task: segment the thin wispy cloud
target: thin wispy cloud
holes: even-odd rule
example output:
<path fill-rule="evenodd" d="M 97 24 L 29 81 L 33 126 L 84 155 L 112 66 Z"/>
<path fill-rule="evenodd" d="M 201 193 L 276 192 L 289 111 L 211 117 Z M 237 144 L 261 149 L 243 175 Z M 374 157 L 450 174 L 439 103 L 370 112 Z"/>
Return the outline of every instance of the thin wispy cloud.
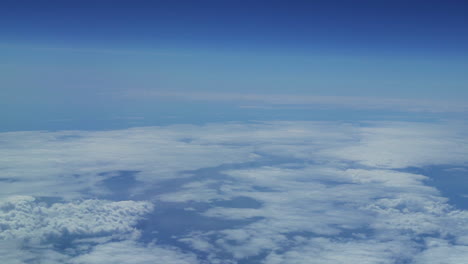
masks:
<path fill-rule="evenodd" d="M 366 110 L 389 110 L 407 112 L 424 112 L 433 113 L 456 112 L 468 112 L 468 105 L 462 102 L 447 101 L 441 100 L 407 99 L 382 97 L 330 96 L 319 96 L 303 94 L 296 95 L 288 94 L 266 94 L 244 93 L 188 92 L 173 92 L 149 90 L 142 90 L 134 89 L 134 90 L 117 93 L 115 95 L 125 98 L 150 100 L 152 98 L 156 100 L 166 99 L 209 102 L 213 103 L 225 102 L 236 103 L 242 108 L 267 109 L 339 109 Z"/>

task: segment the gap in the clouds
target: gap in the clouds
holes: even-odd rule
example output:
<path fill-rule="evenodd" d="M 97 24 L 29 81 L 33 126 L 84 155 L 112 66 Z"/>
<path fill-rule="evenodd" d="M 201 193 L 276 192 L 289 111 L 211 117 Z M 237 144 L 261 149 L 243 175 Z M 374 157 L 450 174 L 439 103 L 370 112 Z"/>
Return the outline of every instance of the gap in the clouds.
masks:
<path fill-rule="evenodd" d="M 261 217 L 255 217 L 239 220 L 228 219 L 204 216 L 203 212 L 213 207 L 236 208 L 248 208 L 257 209 L 263 207 L 262 203 L 249 197 L 237 196 L 205 201 L 197 201 L 175 202 L 166 202 L 156 197 L 164 194 L 177 192 L 184 189 L 185 184 L 209 182 L 206 188 L 217 190 L 225 183 L 235 184 L 235 179 L 222 172 L 229 170 L 256 168 L 264 166 L 279 165 L 294 168 L 305 166 L 303 160 L 292 158 L 285 158 L 262 154 L 260 159 L 252 162 L 224 164 L 214 167 L 201 168 L 196 170 L 183 171 L 179 173 L 189 176 L 155 183 L 143 194 L 134 198 L 155 200 L 155 210 L 138 223 L 136 228 L 141 231 L 140 241 L 147 243 L 154 241 L 162 245 L 176 246 L 185 251 L 196 251 L 199 258 L 206 259 L 210 253 L 198 251 L 185 242 L 180 241 L 180 239 L 189 237 L 194 233 L 202 233 L 220 230 L 241 228 L 262 219 Z M 239 263 L 257 263 L 267 255 L 263 254 L 244 259 Z M 223 251 L 216 251 L 216 257 L 223 259 L 232 259 L 233 255 Z M 256 191 L 268 192 L 275 191 L 261 186 L 254 186 Z M 208 236 L 210 243 L 214 243 L 217 238 Z"/>
<path fill-rule="evenodd" d="M 252 188 L 254 190 L 260 192 L 277 192 L 277 191 L 271 188 L 262 186 L 253 185 Z"/>
<path fill-rule="evenodd" d="M 43 240 L 52 246 L 55 251 L 71 256 L 75 256 L 90 252 L 94 246 L 98 245 L 103 243 L 103 241 L 108 242 L 117 242 L 123 239 L 118 237 L 113 237 L 113 234 L 108 232 L 102 232 L 90 234 L 72 234 L 66 229 L 62 229 L 60 235 L 49 235 Z"/>
<path fill-rule="evenodd" d="M 327 235 L 320 234 L 320 235 L 314 233 L 309 231 L 302 231 L 283 233 L 287 239 L 288 243 L 283 243 L 280 248 L 272 250 L 263 250 L 257 255 L 245 258 L 238 261 L 238 264 L 254 264 L 259 263 L 267 257 L 271 253 L 274 251 L 277 254 L 283 254 L 296 247 L 302 243 L 306 243 L 309 239 L 314 238 L 328 238 L 333 240 L 342 241 L 354 241 L 365 240 L 370 238 L 375 234 L 374 230 L 366 227 L 361 227 L 363 228 L 347 229 L 339 228 L 340 230 L 339 234 Z M 400 262 L 398 263 L 405 264 L 410 262 Z"/>
<path fill-rule="evenodd" d="M 97 175 L 102 176 L 107 178 L 99 184 L 104 187 L 109 193 L 101 197 L 105 199 L 116 200 L 132 200 L 132 192 L 133 188 L 137 187 L 138 183 L 136 179 L 136 174 L 141 171 L 128 171 L 120 170 L 122 171 L 106 172 L 100 173 Z"/>
<path fill-rule="evenodd" d="M 11 183 L 18 182 L 21 180 L 10 178 L 0 178 L 0 183 Z"/>
<path fill-rule="evenodd" d="M 141 240 L 145 242 L 149 242 L 157 238 L 158 241 L 165 240 L 171 241 L 176 237 L 182 236 L 194 231 L 209 231 L 236 228 L 244 226 L 262 219 L 261 217 L 253 217 L 248 219 L 234 220 L 215 218 L 202 215 L 197 209 L 202 209 L 199 207 L 208 208 L 210 207 L 207 205 L 197 205 L 193 203 L 158 202 L 156 206 L 155 210 L 138 223 L 136 227 L 142 231 L 142 235 Z"/>
<path fill-rule="evenodd" d="M 194 252 L 201 261 L 208 261 L 210 254 L 219 259 L 232 260 L 233 256 L 227 251 L 216 245 L 216 231 L 228 229 L 241 229 L 257 221 L 261 221 L 263 217 L 255 217 L 239 220 L 211 217 L 203 215 L 206 210 L 217 207 L 232 208 L 251 208 L 256 209 L 264 206 L 261 202 L 246 196 L 238 195 L 224 197 L 220 187 L 226 184 L 236 186 L 236 178 L 225 174 L 224 171 L 258 168 L 271 166 L 292 169 L 298 169 L 312 165 L 323 166 L 326 161 L 317 162 L 294 158 L 289 158 L 263 153 L 255 153 L 262 157 L 253 162 L 223 164 L 218 166 L 178 172 L 180 177 L 167 180 L 144 183 L 137 180 L 138 171 L 124 170 L 103 172 L 99 174 L 103 179 L 100 187 L 109 192 L 98 197 L 113 200 L 152 200 L 155 205 L 155 210 L 146 216 L 135 226 L 141 233 L 139 241 L 145 243 L 155 242 L 162 246 L 174 246 L 186 252 Z M 335 226 L 337 233 L 329 235 L 316 234 L 311 232 L 303 232 L 283 233 L 291 243 L 291 245 L 282 245 L 284 252 L 295 246 L 293 242 L 295 236 L 301 236 L 305 239 L 321 237 L 343 241 L 355 241 L 374 238 L 374 231 L 366 226 L 348 229 L 341 226 Z M 204 188 L 218 192 L 214 198 L 197 197 L 193 200 L 178 202 L 169 202 L 159 198 L 165 194 L 177 193 L 182 190 L 190 193 L 192 187 L 187 189 L 186 184 L 199 184 Z M 203 234 L 203 238 L 214 247 L 207 251 L 196 250 L 188 243 L 180 239 L 193 237 L 193 234 Z M 252 264 L 261 262 L 272 250 L 265 250 L 257 255 L 241 259 L 236 263 L 241 264 Z M 56 241 L 57 249 L 66 252 L 75 245 L 70 242 L 74 239 L 65 236 Z M 315 178 L 311 179 L 322 184 L 334 186 L 345 183 L 324 178 Z M 275 190 L 262 186 L 252 185 L 250 190 L 262 192 L 274 192 Z M 340 166 L 348 168 L 364 168 L 358 163 L 339 163 Z M 468 168 L 462 168 L 454 169 L 448 166 L 447 169 L 460 172 Z M 404 170 L 414 173 L 417 168 L 408 168 Z M 141 185 L 146 185 L 144 189 L 140 189 Z M 403 260 L 398 263 L 410 263 Z M 188 138 L 183 140 L 192 141 Z M 417 172 L 429 176 L 425 173 Z M 203 192 L 199 195 L 204 196 Z"/>
<path fill-rule="evenodd" d="M 158 181 L 152 184 L 146 183 L 143 190 L 136 193 L 131 193 L 130 199 L 135 200 L 151 200 L 160 195 L 166 193 L 177 192 L 183 186 L 190 183 L 197 182 L 209 181 L 213 180 L 210 187 L 217 188 L 227 181 L 236 180 L 222 172 L 225 172 L 223 171 L 256 168 L 266 166 L 284 166 L 290 168 L 296 168 L 312 164 L 313 162 L 295 158 L 288 158 L 264 154 L 266 153 L 255 153 L 262 157 L 254 161 L 241 163 L 228 163 L 213 167 L 199 168 L 201 169 L 180 171 L 178 177 L 171 179 Z M 255 186 L 259 192 L 260 191 L 270 192 L 274 190 L 260 186 Z M 142 184 L 141 182 L 133 182 L 135 179 L 127 179 L 138 186 Z M 136 176 L 136 171 L 130 175 L 126 172 L 125 176 Z M 122 185 L 124 188 L 130 185 Z M 136 186 L 133 190 L 139 190 Z M 118 190 L 118 188 L 113 190 Z"/>
<path fill-rule="evenodd" d="M 141 236 L 139 239 L 141 242 L 148 243 L 155 241 L 159 244 L 166 245 L 176 246 L 183 250 L 190 251 L 194 251 L 191 247 L 185 243 L 178 240 L 188 236 L 194 232 L 209 232 L 226 229 L 239 228 L 260 220 L 262 218 L 254 217 L 249 219 L 235 220 L 220 219 L 204 216 L 200 214 L 200 210 L 210 208 L 207 204 L 186 203 L 158 202 L 154 211 L 148 215 L 136 225 L 136 228 L 141 231 Z M 200 252 L 199 257 L 204 255 Z"/>
<path fill-rule="evenodd" d="M 217 207 L 238 208 L 246 208 L 257 209 L 262 207 L 262 203 L 256 200 L 249 197 L 242 196 L 238 196 L 228 200 L 215 201 L 211 203 L 212 206 Z"/>
<path fill-rule="evenodd" d="M 457 208 L 466 210 L 468 207 L 468 166 L 446 165 L 432 165 L 434 166 L 416 167 L 411 167 L 399 170 L 400 171 L 420 174 L 429 177 L 429 180 L 424 182 L 428 185 L 437 188 L 443 196 L 449 199 L 449 203 Z"/>
<path fill-rule="evenodd" d="M 143 182 L 138 180 L 137 175 L 142 171 L 127 170 L 104 171 L 98 174 L 99 180 L 96 186 L 99 189 L 98 193 L 94 190 L 89 189 L 84 192 L 88 197 L 118 201 L 127 200 L 151 200 L 155 197 L 161 194 L 179 191 L 182 186 L 189 183 L 214 180 L 213 187 L 218 187 L 226 181 L 234 180 L 222 171 L 255 168 L 266 166 L 282 166 L 286 168 L 298 168 L 313 164 L 313 161 L 305 161 L 300 159 L 283 157 L 261 153 L 254 153 L 262 157 L 254 161 L 242 163 L 227 163 L 214 167 L 210 167 L 193 170 L 179 171 L 179 176 L 171 179 L 159 180 L 152 182 Z M 253 186 L 259 191 L 270 192 L 274 190 L 260 186 Z M 246 200 L 241 197 L 239 201 L 230 201 L 238 206 L 243 203 L 247 207 Z M 80 174 L 73 174 L 73 178 L 81 178 Z M 253 207 L 259 202 L 250 201 Z M 8 181 L 8 178 L 0 179 L 1 180 Z"/>
<path fill-rule="evenodd" d="M 38 196 L 40 197 L 35 197 L 35 201 L 38 203 L 44 203 L 48 205 L 49 206 L 55 203 L 63 203 L 64 201 L 65 200 L 61 197 L 47 196 Z"/>
<path fill-rule="evenodd" d="M 55 137 L 55 139 L 59 141 L 66 140 L 71 140 L 83 138 L 83 136 L 71 134 L 67 134 L 63 135 L 60 135 Z"/>
<path fill-rule="evenodd" d="M 183 238 L 187 238 L 196 233 L 204 233 L 228 229 L 234 229 L 243 227 L 263 219 L 258 217 L 236 220 L 204 216 L 203 212 L 211 208 L 219 207 L 230 208 L 261 208 L 264 204 L 250 197 L 238 196 L 231 197 L 227 196 L 224 200 L 220 187 L 224 184 L 236 185 L 236 179 L 223 173 L 224 171 L 257 168 L 267 166 L 273 166 L 291 169 L 299 169 L 314 164 L 319 165 L 323 164 L 296 158 L 288 158 L 262 153 L 256 153 L 263 157 L 258 160 L 251 162 L 228 164 L 194 170 L 179 172 L 189 176 L 158 182 L 143 196 L 149 198 L 159 197 L 164 194 L 173 193 L 185 189 L 184 184 L 199 183 L 210 183 L 203 188 L 218 191 L 218 198 L 205 200 L 201 197 L 195 197 L 202 199 L 198 201 L 191 200 L 182 202 L 166 202 L 160 199 L 156 198 L 154 212 L 148 215 L 136 226 L 141 232 L 141 241 L 147 243 L 156 240 L 158 244 L 176 246 L 185 251 L 196 251 L 199 258 L 203 259 L 207 257 L 207 252 L 199 252 L 188 244 L 179 240 Z M 364 227 L 351 229 L 346 229 L 337 225 L 338 236 L 342 239 L 359 239 L 359 237 L 372 237 L 372 230 Z M 238 264 L 258 263 L 272 251 L 266 250 L 257 255 L 239 260 Z M 266 187 L 253 185 L 251 190 L 262 192 L 274 192 L 275 190 Z M 233 259 L 230 254 L 222 250 L 216 252 L 216 257 L 223 259 Z M 319 179 L 320 184 L 333 185 L 343 184 L 343 182 L 324 179 Z M 214 245 L 217 238 L 206 234 L 207 241 Z M 302 235 L 309 238 L 320 236 L 309 232 L 303 232 Z M 298 234 L 284 234 L 288 236 L 293 236 Z M 190 192 L 190 188 L 184 191 Z"/>
<path fill-rule="evenodd" d="M 210 202 L 198 202 L 194 201 L 184 202 L 165 202 L 158 199 L 155 200 L 156 207 L 155 211 L 139 224 L 138 228 L 142 230 L 142 240 L 147 242 L 151 241 L 157 237 L 158 241 L 171 244 L 176 242 L 176 238 L 194 231 L 204 231 L 217 230 L 241 226 L 260 220 L 255 218 L 244 220 L 234 220 L 218 219 L 201 215 L 201 213 L 210 208 L 217 206 L 239 208 L 257 208 L 261 207 L 261 203 L 249 197 L 234 197 L 224 200 L 217 200 Z M 176 192 L 182 189 L 185 184 L 214 180 L 208 188 L 218 189 L 225 182 L 233 179 L 221 172 L 225 170 L 239 168 L 247 168 L 254 167 L 269 163 L 267 160 L 234 164 L 225 164 L 215 167 L 203 168 L 195 170 L 183 171 L 180 173 L 189 175 L 189 177 L 168 180 L 159 182 L 153 186 L 144 194 L 147 198 L 156 197 L 162 194 Z"/>

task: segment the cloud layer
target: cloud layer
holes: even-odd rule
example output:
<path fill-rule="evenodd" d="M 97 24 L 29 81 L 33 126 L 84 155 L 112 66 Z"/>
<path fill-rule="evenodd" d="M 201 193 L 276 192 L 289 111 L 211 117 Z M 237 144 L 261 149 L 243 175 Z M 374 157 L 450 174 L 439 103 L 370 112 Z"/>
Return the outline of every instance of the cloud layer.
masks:
<path fill-rule="evenodd" d="M 112 262 L 129 263 L 307 263 L 313 258 L 322 263 L 458 263 L 466 257 L 468 244 L 468 212 L 454 207 L 436 188 L 426 185 L 431 180 L 427 176 L 411 172 L 406 168 L 447 165 L 460 169 L 468 165 L 468 139 L 466 125 L 459 123 L 368 122 L 358 124 L 331 122 L 277 122 L 207 124 L 203 126 L 179 125 L 160 127 L 147 127 L 110 131 L 9 132 L 0 134 L 0 231 L 2 242 L 0 258 L 9 263 L 105 263 Z M 188 229 L 164 236 L 168 231 L 158 226 L 155 217 L 164 218 L 169 215 L 153 213 L 168 208 L 187 218 L 174 221 L 174 225 L 187 221 Z M 106 187 L 119 176 L 125 178 L 119 189 Z M 142 220 L 157 226 L 140 230 Z M 214 224 L 207 226 L 195 224 L 196 219 Z M 130 176 L 118 171 L 135 171 Z M 233 223 L 227 226 L 216 223 Z"/>

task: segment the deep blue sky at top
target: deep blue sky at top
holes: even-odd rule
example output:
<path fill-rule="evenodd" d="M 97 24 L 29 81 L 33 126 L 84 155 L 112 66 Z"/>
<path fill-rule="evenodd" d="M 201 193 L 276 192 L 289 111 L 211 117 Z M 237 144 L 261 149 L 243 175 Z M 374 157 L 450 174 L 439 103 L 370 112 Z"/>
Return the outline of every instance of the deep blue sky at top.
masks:
<path fill-rule="evenodd" d="M 159 91 L 311 95 L 328 96 L 348 96 L 414 99 L 440 99 L 466 102 L 468 98 L 468 1 L 389 1 L 383 0 L 361 1 L 177 1 L 109 1 L 105 0 L 83 1 L 39 1 L 3 0 L 0 5 L 0 110 L 11 119 L 20 120 L 19 115 L 31 120 L 36 112 L 77 114 L 87 108 L 98 113 L 104 105 L 113 111 L 116 107 L 130 109 L 140 107 L 143 102 L 116 99 L 114 95 L 131 92 L 138 89 Z M 150 106 L 144 112 L 155 112 Z"/>
<path fill-rule="evenodd" d="M 443 55 L 447 54 L 466 55 L 468 40 L 468 1 L 388 1 L 384 0 L 372 1 L 228 1 L 109 1 L 105 0 L 91 1 L 20 1 L 2 1 L 0 12 L 0 20 L 2 27 L 2 42 L 15 43 L 47 44 L 80 47 L 108 46 L 135 49 L 160 48 L 242 50 L 257 52 L 265 50 L 292 52 L 336 51 L 342 53 L 410 53 Z"/>

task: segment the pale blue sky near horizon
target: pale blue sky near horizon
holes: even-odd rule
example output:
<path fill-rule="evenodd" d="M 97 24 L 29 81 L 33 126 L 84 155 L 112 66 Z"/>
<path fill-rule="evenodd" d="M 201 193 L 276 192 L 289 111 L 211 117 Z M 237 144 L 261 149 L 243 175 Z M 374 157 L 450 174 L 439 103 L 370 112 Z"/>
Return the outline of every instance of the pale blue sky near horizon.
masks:
<path fill-rule="evenodd" d="M 457 2 L 419 1 L 357 1 L 352 4 L 338 1 L 296 1 L 287 5 L 278 1 L 214 1 L 190 2 L 138 1 L 130 5 L 124 1 L 111 1 L 68 3 L 52 1 L 48 4 L 38 5 L 33 2 L 6 1 L 0 15 L 0 23 L 7 25 L 0 30 L 0 81 L 1 93 L 0 102 L 1 120 L 7 122 L 14 118 L 20 130 L 35 119 L 51 115 L 51 119 L 79 119 L 84 111 L 94 111 L 99 118 L 109 120 L 116 117 L 110 113 L 125 110 L 129 115 L 149 118 L 156 111 L 171 112 L 174 105 L 185 106 L 189 96 L 182 100 L 160 95 L 174 93 L 187 93 L 199 98 L 205 95 L 211 99 L 192 103 L 215 109 L 226 104 L 221 100 L 212 99 L 233 94 L 249 96 L 312 96 L 351 97 L 374 104 L 381 100 L 435 101 L 445 104 L 465 105 L 468 98 L 468 69 L 466 4 Z M 132 93 L 154 94 L 149 97 L 127 96 Z M 250 105 L 237 97 L 234 104 Z M 385 107 L 393 111 L 401 111 L 397 105 Z M 32 126 L 28 129 L 42 129 Z"/>
<path fill-rule="evenodd" d="M 374 105 L 387 100 L 406 100 L 409 105 L 427 101 L 449 105 L 459 105 L 464 109 L 468 90 L 464 88 L 468 82 L 466 60 L 456 57 L 443 57 L 433 58 L 398 56 L 379 56 L 323 54 L 264 53 L 246 52 L 206 52 L 192 51 L 160 52 L 152 50 L 101 50 L 49 47 L 16 46 L 8 45 L 1 48 L 4 59 L 0 66 L 2 91 L 1 104 L 3 121 L 14 119 L 15 124 L 32 124 L 39 119 L 90 119 L 90 124 L 98 120 L 135 117 L 150 119 L 155 115 L 175 116 L 192 104 L 194 111 L 218 108 L 220 112 L 241 113 L 246 111 L 233 106 L 253 105 L 246 98 L 252 95 L 257 98 L 275 96 L 279 98 L 291 96 L 353 98 L 365 103 L 357 108 L 368 108 L 366 104 Z M 187 119 L 174 122 L 197 122 L 214 120 L 208 115 L 200 114 L 195 120 Z M 356 110 L 348 105 L 336 102 L 327 108 Z M 48 129 L 48 125 L 30 126 L 19 125 L 16 129 Z M 384 108 L 390 111 L 406 111 L 397 104 L 393 106 L 387 103 Z M 236 94 L 228 103 L 218 97 L 228 97 Z M 170 94 L 186 95 L 182 100 Z M 165 122 L 151 122 L 146 125 L 157 125 Z M 426 103 L 426 111 L 430 112 L 430 103 Z M 449 108 L 445 112 L 460 112 Z M 15 125 L 11 125 L 7 130 L 15 130 Z M 234 120 L 244 121 L 248 116 Z M 68 125 L 63 128 L 74 128 Z M 324 99 L 324 105 L 329 103 Z"/>

